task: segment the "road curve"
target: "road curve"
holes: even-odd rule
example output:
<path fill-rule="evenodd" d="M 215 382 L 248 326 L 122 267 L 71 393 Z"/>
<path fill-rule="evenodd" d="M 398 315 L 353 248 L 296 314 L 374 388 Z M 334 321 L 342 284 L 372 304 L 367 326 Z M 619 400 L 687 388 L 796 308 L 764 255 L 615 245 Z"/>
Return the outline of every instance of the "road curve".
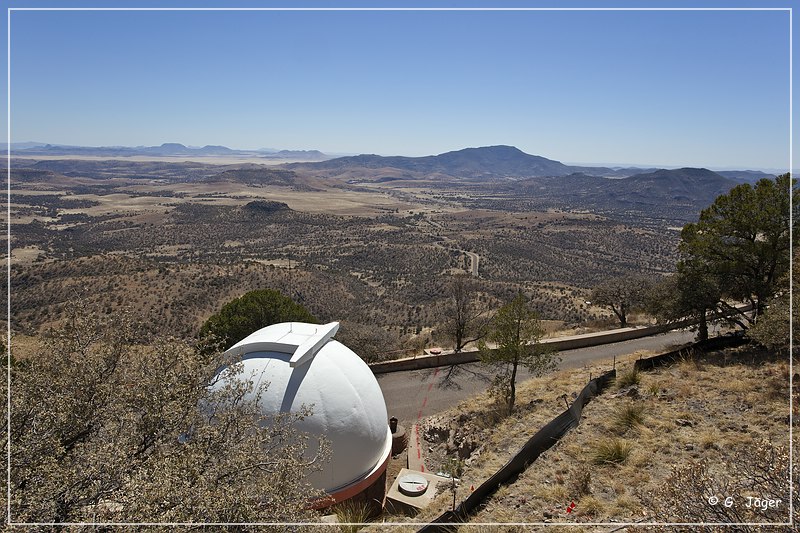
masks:
<path fill-rule="evenodd" d="M 473 277 L 478 277 L 479 269 L 479 264 L 480 256 L 476 253 L 468 251 L 464 251 L 470 258 L 470 271 Z"/>
<path fill-rule="evenodd" d="M 398 418 L 404 426 L 409 427 L 419 419 L 445 410 L 456 405 L 461 401 L 486 390 L 490 381 L 490 376 L 479 363 L 470 363 L 451 367 L 446 367 L 397 372 L 376 375 L 387 405 L 388 414 Z M 594 362 L 630 354 L 640 350 L 660 351 L 676 345 L 692 342 L 695 336 L 693 332 L 678 330 L 654 336 L 592 347 L 564 351 L 560 352 L 561 361 L 559 369 L 578 368 Z M 527 379 L 531 376 L 525 369 L 520 369 L 519 376 L 520 381 Z"/>

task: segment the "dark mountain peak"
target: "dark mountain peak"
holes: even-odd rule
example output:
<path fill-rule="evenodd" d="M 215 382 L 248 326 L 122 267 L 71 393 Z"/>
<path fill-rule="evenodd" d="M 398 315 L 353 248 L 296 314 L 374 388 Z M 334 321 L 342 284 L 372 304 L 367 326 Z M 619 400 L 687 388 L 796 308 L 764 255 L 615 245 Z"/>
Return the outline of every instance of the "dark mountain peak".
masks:
<path fill-rule="evenodd" d="M 627 179 L 648 180 L 694 182 L 700 182 L 709 183 L 711 182 L 724 183 L 733 181 L 715 172 L 705 168 L 699 168 L 686 167 L 677 169 L 660 169 L 653 172 L 637 174 Z"/>
<path fill-rule="evenodd" d="M 624 194 L 630 197 L 637 196 L 641 198 L 661 198 L 667 203 L 682 203 L 686 205 L 708 205 L 719 195 L 727 192 L 738 183 L 705 168 L 693 168 L 687 167 L 676 169 L 661 169 L 653 172 L 638 174 L 625 179 L 615 180 L 619 194 Z"/>
<path fill-rule="evenodd" d="M 561 176 L 571 173 L 570 168 L 558 161 L 552 160 L 539 156 L 528 154 L 513 146 L 505 145 L 490 146 L 475 148 L 468 148 L 435 156 L 437 162 L 456 172 L 467 172 L 475 176 L 484 175 L 492 175 L 514 177 L 547 176 Z"/>
<path fill-rule="evenodd" d="M 304 168 L 331 171 L 337 173 L 354 172 L 360 169 L 394 168 L 406 173 L 417 173 L 421 177 L 436 174 L 442 174 L 466 179 L 505 178 L 519 178 L 537 176 L 562 176 L 572 172 L 571 168 L 559 162 L 528 154 L 512 146 L 499 145 L 493 146 L 463 149 L 430 156 L 418 157 L 391 156 L 387 157 L 370 154 L 338 158 L 321 163 L 309 164 L 301 164 Z M 289 168 L 296 168 L 301 165 L 294 165 Z"/>
<path fill-rule="evenodd" d="M 571 180 L 587 179 L 592 180 L 601 180 L 605 178 L 584 172 L 574 172 L 564 177 Z"/>
<path fill-rule="evenodd" d="M 166 150 L 184 150 L 188 148 L 184 145 L 180 143 L 164 143 L 159 147 Z"/>
<path fill-rule="evenodd" d="M 767 178 L 771 180 L 775 178 L 777 175 L 759 171 L 745 170 L 739 171 L 733 170 L 735 171 L 717 171 L 717 173 L 727 178 L 738 182 L 755 184 L 761 179 Z"/>
<path fill-rule="evenodd" d="M 443 159 L 460 158 L 472 158 L 476 160 L 486 161 L 501 160 L 523 160 L 533 158 L 549 161 L 551 160 L 538 156 L 528 154 L 513 146 L 505 145 L 495 145 L 493 146 L 464 148 L 460 150 L 446 152 L 434 157 Z"/>
<path fill-rule="evenodd" d="M 474 155 L 494 155 L 499 156 L 524 157 L 529 155 L 516 147 L 508 145 L 492 145 L 494 146 L 476 147 L 471 147 L 444 153 L 439 155 L 457 154 Z"/>

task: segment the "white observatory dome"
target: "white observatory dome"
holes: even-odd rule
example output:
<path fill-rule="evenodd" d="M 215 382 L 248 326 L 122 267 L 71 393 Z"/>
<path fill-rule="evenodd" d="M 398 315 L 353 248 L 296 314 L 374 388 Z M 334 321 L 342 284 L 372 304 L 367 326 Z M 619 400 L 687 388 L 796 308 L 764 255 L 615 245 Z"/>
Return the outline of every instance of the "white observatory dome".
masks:
<path fill-rule="evenodd" d="M 351 350 L 332 338 L 338 329 L 339 323 L 320 325 L 292 322 L 272 325 L 256 331 L 226 351 L 224 355 L 241 358 L 243 366 L 242 379 L 252 379 L 256 389 L 264 382 L 270 383 L 259 402 L 263 413 L 296 412 L 304 405 L 312 407 L 312 415 L 295 424 L 298 430 L 311 434 L 324 436 L 331 445 L 332 454 L 324 469 L 308 477 L 314 488 L 322 489 L 339 501 L 358 493 L 383 474 L 387 465 L 392 443 L 384 398 L 378 383 L 369 367 Z M 221 386 L 225 378 L 223 373 L 216 386 Z"/>

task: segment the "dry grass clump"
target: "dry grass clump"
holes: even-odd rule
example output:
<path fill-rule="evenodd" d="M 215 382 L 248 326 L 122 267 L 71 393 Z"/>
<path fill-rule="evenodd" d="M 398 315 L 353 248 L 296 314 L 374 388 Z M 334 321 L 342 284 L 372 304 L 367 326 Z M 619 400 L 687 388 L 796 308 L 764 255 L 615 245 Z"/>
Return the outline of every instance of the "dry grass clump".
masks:
<path fill-rule="evenodd" d="M 615 501 L 616 514 L 623 515 L 632 515 L 641 514 L 642 506 L 637 499 L 627 495 L 620 495 Z"/>
<path fill-rule="evenodd" d="M 363 503 L 348 500 L 338 504 L 332 509 L 339 523 L 339 529 L 346 533 L 354 533 L 365 526 L 359 525 L 369 521 L 371 515 L 369 506 Z"/>
<path fill-rule="evenodd" d="M 623 433 L 628 430 L 636 428 L 640 426 L 644 423 L 645 417 L 644 413 L 645 409 L 645 405 L 640 402 L 635 402 L 631 401 L 615 409 L 612 415 L 612 424 L 619 432 Z"/>
<path fill-rule="evenodd" d="M 788 363 L 782 363 L 777 368 L 764 370 L 764 373 L 766 377 L 765 382 L 767 389 L 767 394 L 770 399 L 785 399 L 788 393 L 789 375 L 790 370 Z M 797 385 L 795 380 L 795 382 L 795 388 Z"/>
<path fill-rule="evenodd" d="M 593 448 L 591 452 L 591 456 L 593 464 L 597 465 L 620 464 L 625 462 L 630 454 L 632 447 L 629 441 L 615 438 L 606 438 L 599 441 Z"/>
<path fill-rule="evenodd" d="M 714 449 L 719 449 L 719 443 L 722 438 L 721 434 L 716 429 L 712 429 L 701 433 L 697 436 L 699 437 L 698 442 L 701 448 L 705 450 Z"/>
<path fill-rule="evenodd" d="M 603 513 L 606 507 L 603 501 L 596 497 L 591 495 L 580 499 L 577 503 L 576 507 L 576 511 L 579 516 L 584 516 L 595 517 Z"/>
<path fill-rule="evenodd" d="M 616 381 L 618 388 L 623 388 L 634 385 L 638 385 L 641 381 L 641 377 L 640 372 L 633 366 L 624 372 L 618 374 Z"/>
<path fill-rule="evenodd" d="M 677 365 L 678 370 L 685 376 L 695 372 L 704 370 L 704 366 L 697 353 L 693 350 L 688 350 L 680 355 Z"/>

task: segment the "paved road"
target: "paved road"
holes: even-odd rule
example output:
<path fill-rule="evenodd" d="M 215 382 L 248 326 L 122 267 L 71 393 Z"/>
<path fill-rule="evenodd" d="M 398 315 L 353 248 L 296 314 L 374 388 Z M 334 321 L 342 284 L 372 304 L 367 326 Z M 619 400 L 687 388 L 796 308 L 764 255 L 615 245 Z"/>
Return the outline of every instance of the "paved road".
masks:
<path fill-rule="evenodd" d="M 480 256 L 476 253 L 467 251 L 463 251 L 470 257 L 470 271 L 473 277 L 478 277 L 479 273 L 479 264 Z"/>
<path fill-rule="evenodd" d="M 383 392 L 389 416 L 396 416 L 406 428 L 411 426 L 417 419 L 446 410 L 463 400 L 487 389 L 490 377 L 478 362 L 451 367 L 447 367 L 381 374 L 376 376 Z M 561 360 L 560 368 L 580 368 L 585 364 L 630 354 L 640 350 L 659 351 L 674 345 L 692 342 L 695 336 L 693 332 L 679 330 L 664 334 L 621 342 L 560 352 Z M 523 380 L 531 376 L 522 368 L 518 379 Z"/>

